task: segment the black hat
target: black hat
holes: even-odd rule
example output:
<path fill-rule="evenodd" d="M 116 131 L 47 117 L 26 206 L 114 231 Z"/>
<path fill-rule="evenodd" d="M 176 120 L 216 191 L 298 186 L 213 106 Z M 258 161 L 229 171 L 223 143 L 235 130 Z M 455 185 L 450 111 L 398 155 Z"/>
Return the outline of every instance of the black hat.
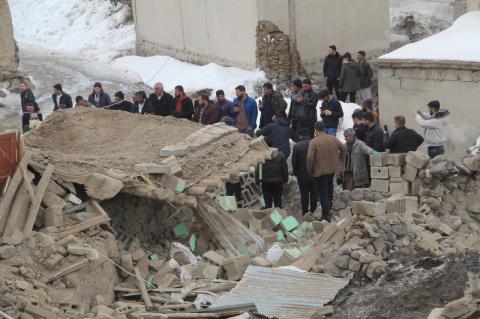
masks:
<path fill-rule="evenodd" d="M 319 93 L 319 98 L 323 99 L 324 98 L 330 96 L 330 94 L 328 90 L 329 89 L 324 88 L 320 90 Z"/>
<path fill-rule="evenodd" d="M 440 102 L 438 100 L 434 100 L 430 102 L 427 105 L 428 107 L 436 109 L 440 109 Z"/>
<path fill-rule="evenodd" d="M 124 93 L 121 91 L 117 91 L 119 92 L 116 92 L 114 96 L 119 98 L 123 100 L 124 98 Z"/>
<path fill-rule="evenodd" d="M 95 82 L 94 85 L 94 87 L 97 87 L 102 88 L 102 86 L 101 82 Z"/>

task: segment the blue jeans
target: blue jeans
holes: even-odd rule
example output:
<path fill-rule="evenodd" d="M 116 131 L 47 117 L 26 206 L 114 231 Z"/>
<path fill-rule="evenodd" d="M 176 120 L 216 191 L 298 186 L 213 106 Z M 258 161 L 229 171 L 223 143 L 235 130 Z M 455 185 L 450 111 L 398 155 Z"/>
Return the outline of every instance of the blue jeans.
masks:
<path fill-rule="evenodd" d="M 325 131 L 325 133 L 329 135 L 336 136 L 337 134 L 337 128 L 326 128 Z"/>

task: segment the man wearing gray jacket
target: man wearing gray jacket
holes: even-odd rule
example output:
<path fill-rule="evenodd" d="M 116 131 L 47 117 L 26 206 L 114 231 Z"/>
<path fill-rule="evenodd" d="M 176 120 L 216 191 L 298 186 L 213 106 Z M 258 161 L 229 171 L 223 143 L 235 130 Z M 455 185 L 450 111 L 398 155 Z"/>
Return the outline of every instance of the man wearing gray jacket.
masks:
<path fill-rule="evenodd" d="M 363 142 L 356 138 L 356 133 L 354 129 L 350 128 L 345 130 L 344 135 L 346 142 L 346 147 L 347 149 L 345 161 L 345 167 L 343 179 L 343 189 L 352 191 L 355 188 L 369 188 L 369 177 L 367 161 L 368 156 L 379 153 L 369 147 Z"/>
<path fill-rule="evenodd" d="M 435 100 L 428 103 L 427 105 L 429 109 L 429 114 L 419 111 L 417 111 L 414 115 L 418 124 L 425 129 L 425 143 L 428 147 L 428 154 L 431 159 L 435 158 L 436 156 L 444 154 L 447 141 L 447 127 L 449 124 L 449 118 L 450 112 L 445 109 L 440 109 L 440 101 Z"/>

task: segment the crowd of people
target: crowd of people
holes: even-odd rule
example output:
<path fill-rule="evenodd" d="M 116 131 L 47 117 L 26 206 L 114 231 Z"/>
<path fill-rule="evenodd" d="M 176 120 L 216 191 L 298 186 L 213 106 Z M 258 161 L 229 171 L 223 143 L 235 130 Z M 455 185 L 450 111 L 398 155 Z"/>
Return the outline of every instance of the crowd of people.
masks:
<path fill-rule="evenodd" d="M 61 84 L 54 84 L 52 98 L 54 111 L 77 107 L 93 107 L 156 116 L 170 116 L 189 120 L 205 125 L 210 125 L 219 122 L 238 128 L 239 132 L 252 136 L 264 136 L 268 145 L 279 150 L 277 155 L 257 168 L 258 181 L 261 185 L 266 208 L 282 207 L 282 193 L 289 178 L 287 160 L 292 155 L 293 174 L 297 177 L 303 215 L 315 211 L 319 201 L 322 209 L 322 219 L 330 221 L 335 175 L 337 184 L 348 190 L 367 187 L 370 183 L 370 171 L 369 156 L 387 150 L 391 153 L 403 153 L 416 150 L 421 144 L 426 143 L 430 158 L 443 154 L 446 141 L 446 129 L 449 119 L 449 111 L 441 109 L 438 100 L 428 103 L 428 112 L 417 111 L 414 115 L 415 120 L 425 131 L 425 139 L 415 131 L 406 127 L 406 118 L 400 114 L 394 118 L 395 129 L 390 136 L 379 124 L 379 114 L 370 95 L 373 73 L 363 51 L 358 52 L 357 59 L 353 61 L 350 52 L 341 56 L 332 44 L 324 62 L 325 87 L 316 92 L 310 79 L 294 79 L 291 84 L 290 106 L 280 92 L 275 90 L 271 82 L 263 84 L 263 95 L 259 102 L 247 94 L 245 86 L 236 86 L 233 102 L 227 99 L 223 90 L 215 91 L 216 101 L 212 101 L 209 90 L 198 91 L 194 99 L 188 96 L 181 84 L 175 87 L 174 96 L 165 91 L 162 83 L 155 83 L 153 92 L 149 96 L 143 91 L 136 92 L 129 102 L 122 91 L 115 92 L 113 102 L 108 94 L 104 91 L 100 82 L 94 83 L 93 90 L 87 99 L 77 95 L 74 105 L 70 95 L 64 92 Z M 31 119 L 44 120 L 33 93 L 25 82 L 20 84 L 23 129 L 28 132 Z M 361 106 L 352 115 L 354 126 L 344 131 L 345 144 L 336 138 L 340 120 L 345 116 L 340 101 L 345 101 L 347 96 L 353 104 L 360 101 Z M 241 198 L 240 186 L 228 184 L 227 193 Z M 292 152 L 291 141 L 295 143 Z"/>

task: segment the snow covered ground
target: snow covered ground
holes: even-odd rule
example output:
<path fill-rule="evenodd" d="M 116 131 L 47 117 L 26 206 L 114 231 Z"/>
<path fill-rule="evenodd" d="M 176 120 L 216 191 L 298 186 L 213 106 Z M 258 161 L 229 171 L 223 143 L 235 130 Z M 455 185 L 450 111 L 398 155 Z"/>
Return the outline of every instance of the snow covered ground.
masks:
<path fill-rule="evenodd" d="M 480 62 L 480 44 L 478 30 L 480 30 L 480 11 L 473 11 L 462 16 L 449 28 L 440 33 L 418 42 L 407 45 L 399 49 L 381 57 L 381 59 L 404 59 L 427 60 L 437 60 Z"/>
<path fill-rule="evenodd" d="M 54 51 L 80 55 L 86 58 L 104 59 L 108 60 L 128 51 L 132 52 L 135 45 L 135 30 L 133 21 L 126 22 L 129 12 L 129 7 L 121 4 L 115 6 L 110 1 L 100 0 L 50 0 L 46 1 L 32 0 L 9 0 L 13 20 L 15 37 L 18 42 L 28 43 L 47 48 Z"/>

